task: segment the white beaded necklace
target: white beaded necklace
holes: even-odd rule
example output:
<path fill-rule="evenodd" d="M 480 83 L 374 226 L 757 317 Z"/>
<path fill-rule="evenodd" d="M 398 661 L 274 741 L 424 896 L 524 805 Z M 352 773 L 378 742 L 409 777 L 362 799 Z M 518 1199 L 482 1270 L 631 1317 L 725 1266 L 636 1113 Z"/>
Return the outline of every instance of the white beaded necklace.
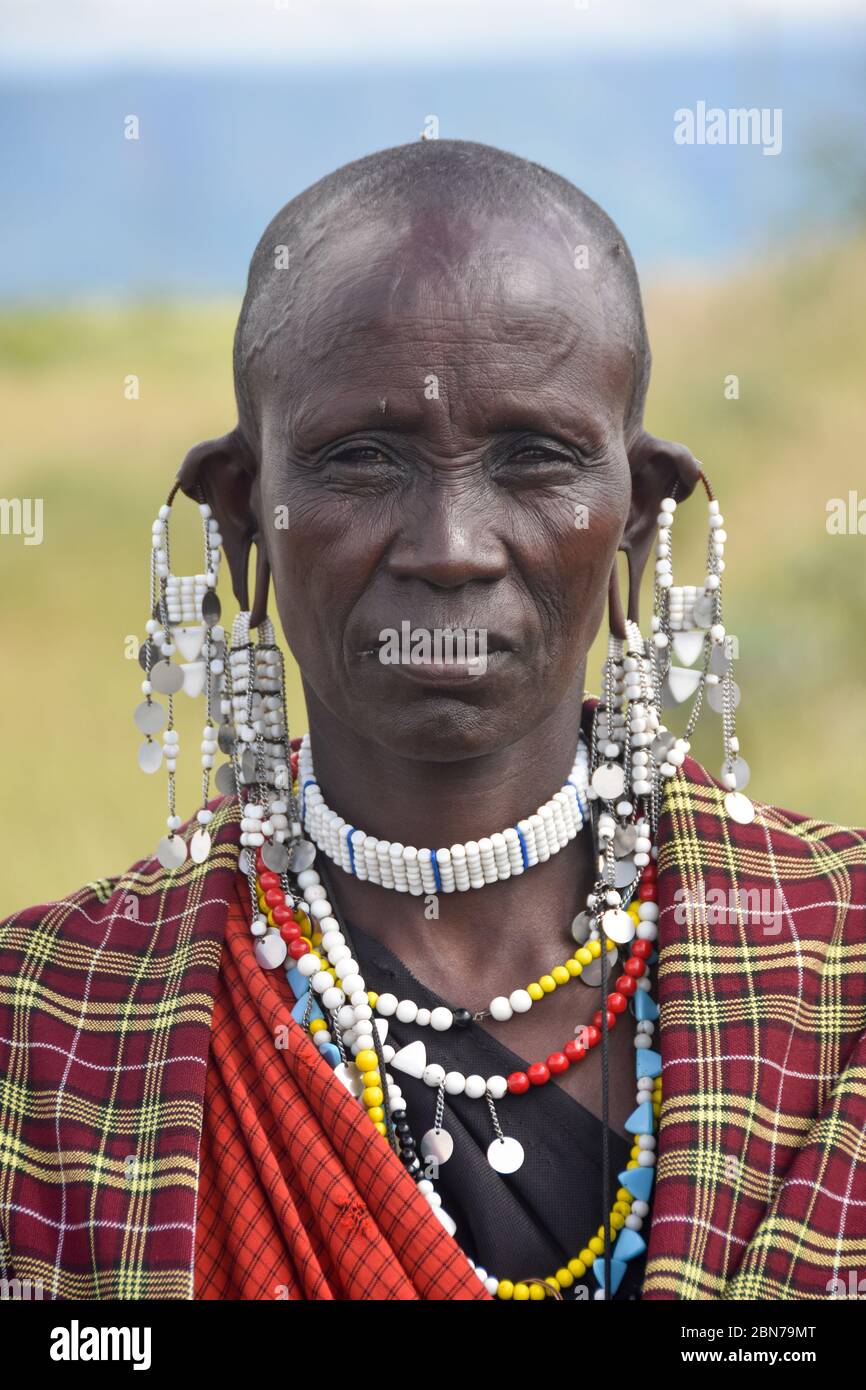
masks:
<path fill-rule="evenodd" d="M 587 819 L 589 749 L 581 732 L 574 764 L 565 785 L 528 818 L 491 836 L 433 850 L 380 839 L 350 825 L 327 805 L 316 780 L 309 735 L 304 736 L 299 755 L 299 787 L 302 823 L 313 843 L 345 872 L 385 887 L 416 895 L 476 889 L 520 874 L 555 855 L 576 837 Z"/>

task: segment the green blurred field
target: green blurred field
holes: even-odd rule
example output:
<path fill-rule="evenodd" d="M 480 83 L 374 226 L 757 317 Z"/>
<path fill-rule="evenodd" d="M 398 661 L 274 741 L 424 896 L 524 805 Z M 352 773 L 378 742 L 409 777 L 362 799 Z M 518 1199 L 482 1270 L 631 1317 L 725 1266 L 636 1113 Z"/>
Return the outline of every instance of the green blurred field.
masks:
<path fill-rule="evenodd" d="M 135 761 L 139 738 L 130 718 L 139 696 L 140 668 L 123 656 L 127 637 L 140 639 L 146 616 L 150 523 L 188 446 L 234 424 L 230 361 L 236 304 L 142 305 L 0 315 L 0 397 L 5 439 L 0 496 L 44 498 L 44 542 L 26 547 L 21 536 L 0 536 L 4 841 L 0 913 L 67 893 L 91 877 L 118 871 L 152 850 L 164 827 L 166 776 L 144 777 Z M 866 242 L 856 240 L 714 284 L 701 280 L 649 287 L 646 306 L 655 359 L 647 427 L 689 443 L 702 460 L 721 500 L 729 535 L 725 612 L 728 628 L 740 638 L 739 679 L 744 691 L 738 729 L 756 797 L 841 823 L 866 825 L 866 740 L 864 736 L 866 535 L 828 536 L 826 502 L 855 488 L 866 499 L 866 340 Z M 703 572 L 705 514 L 703 506 L 679 513 L 674 568 L 679 582 L 698 582 Z M 197 752 L 202 714 L 182 701 L 179 811 L 188 816 L 198 805 Z M 182 573 L 200 569 L 199 527 L 191 506 L 173 529 L 173 559 Z M 693 751 L 718 776 L 720 759 L 719 719 L 706 712 Z M 295 733 L 305 727 L 299 685 L 294 672 L 289 711 Z M 732 372 L 740 378 L 740 400 L 725 400 L 723 379 Z M 587 681 L 596 692 L 603 647 L 596 643 Z M 140 377 L 140 400 L 124 399 L 124 377 Z M 234 612 L 226 573 L 220 590 L 228 617 Z"/>

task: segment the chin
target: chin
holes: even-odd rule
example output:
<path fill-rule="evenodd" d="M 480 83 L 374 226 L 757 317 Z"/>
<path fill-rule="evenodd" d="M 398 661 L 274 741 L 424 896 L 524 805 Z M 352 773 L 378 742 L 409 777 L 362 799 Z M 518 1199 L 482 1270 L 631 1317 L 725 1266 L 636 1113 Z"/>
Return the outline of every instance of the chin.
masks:
<path fill-rule="evenodd" d="M 507 663 L 489 662 L 487 671 L 472 680 L 448 682 L 405 677 L 392 668 L 379 666 L 379 672 L 367 671 L 352 682 L 352 709 L 346 713 L 353 728 L 397 755 L 422 761 L 452 762 L 489 754 L 517 742 L 543 719 L 547 709 L 542 709 L 536 696 L 543 687 L 537 674 L 506 669 Z"/>

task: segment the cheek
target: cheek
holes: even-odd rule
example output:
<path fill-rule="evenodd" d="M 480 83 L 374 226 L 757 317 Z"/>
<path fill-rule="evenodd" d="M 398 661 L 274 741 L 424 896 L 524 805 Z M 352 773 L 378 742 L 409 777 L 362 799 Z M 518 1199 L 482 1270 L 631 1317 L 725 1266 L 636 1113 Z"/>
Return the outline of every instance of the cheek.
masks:
<path fill-rule="evenodd" d="M 631 504 L 628 463 L 623 467 L 600 468 L 598 475 L 586 474 L 570 493 L 538 503 L 524 513 L 516 529 L 518 566 L 522 569 L 529 592 L 542 617 L 552 655 L 557 648 L 572 655 L 576 646 L 588 647 L 595 636 L 607 597 L 609 577 Z"/>
<path fill-rule="evenodd" d="M 303 670 L 327 666 L 329 649 L 338 653 L 345 622 L 377 563 L 377 538 L 372 534 L 369 519 L 361 519 L 345 500 L 326 492 L 305 477 L 284 478 L 278 469 L 266 470 L 261 496 L 263 527 L 267 529 L 267 545 L 274 597 L 287 642 Z"/>

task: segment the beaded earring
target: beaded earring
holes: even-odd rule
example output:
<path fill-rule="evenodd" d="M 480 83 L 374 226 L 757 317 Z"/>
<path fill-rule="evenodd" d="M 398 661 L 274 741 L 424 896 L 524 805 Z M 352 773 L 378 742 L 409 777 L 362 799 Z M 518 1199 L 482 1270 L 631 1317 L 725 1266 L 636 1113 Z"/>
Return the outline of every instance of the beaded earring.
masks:
<path fill-rule="evenodd" d="M 724 802 L 728 814 L 739 823 L 748 824 L 755 818 L 754 804 L 743 792 L 750 778 L 750 767 L 740 754 L 734 712 L 740 700 L 740 690 L 733 678 L 733 642 L 722 621 L 722 574 L 725 568 L 724 553 L 727 538 L 720 506 L 706 475 L 700 468 L 699 475 L 707 495 L 709 527 L 706 574 L 702 586 L 675 586 L 672 581 L 671 530 L 677 506 L 675 495 L 663 499 L 658 519 L 652 634 L 656 690 L 663 705 L 677 705 L 695 697 L 683 736 L 677 740 L 663 725 L 652 751 L 664 779 L 674 776 L 689 749 L 689 742 L 702 708 L 705 694 L 708 706 L 722 717 L 724 758 L 719 775 L 726 790 Z M 674 656 L 682 665 L 673 665 Z"/>
<path fill-rule="evenodd" d="M 150 565 L 150 616 L 146 624 L 147 636 L 139 651 L 139 661 L 145 674 L 140 688 L 145 697 L 135 710 L 134 722 L 146 739 L 139 747 L 138 762 L 144 773 L 156 773 L 164 761 L 168 774 L 168 834 L 160 840 L 155 856 L 166 869 L 178 868 L 189 855 L 196 863 L 205 862 L 210 848 L 208 797 L 210 773 L 217 749 L 217 732 L 212 713 L 224 667 L 225 632 L 219 624 L 221 609 L 216 592 L 222 539 L 209 505 L 203 499 L 199 503 L 204 535 L 204 573 L 178 577 L 171 572 L 169 530 L 172 505 L 180 484 L 175 483 L 152 526 Z M 180 745 L 174 718 L 174 695 L 182 692 L 193 698 L 205 694 L 206 718 L 201 744 L 202 780 L 202 806 L 197 815 L 198 827 L 187 844 L 178 832 L 183 821 L 176 813 L 175 778 Z M 166 696 L 167 708 L 154 698 L 155 694 Z M 154 737 L 162 731 L 162 744 Z"/>

